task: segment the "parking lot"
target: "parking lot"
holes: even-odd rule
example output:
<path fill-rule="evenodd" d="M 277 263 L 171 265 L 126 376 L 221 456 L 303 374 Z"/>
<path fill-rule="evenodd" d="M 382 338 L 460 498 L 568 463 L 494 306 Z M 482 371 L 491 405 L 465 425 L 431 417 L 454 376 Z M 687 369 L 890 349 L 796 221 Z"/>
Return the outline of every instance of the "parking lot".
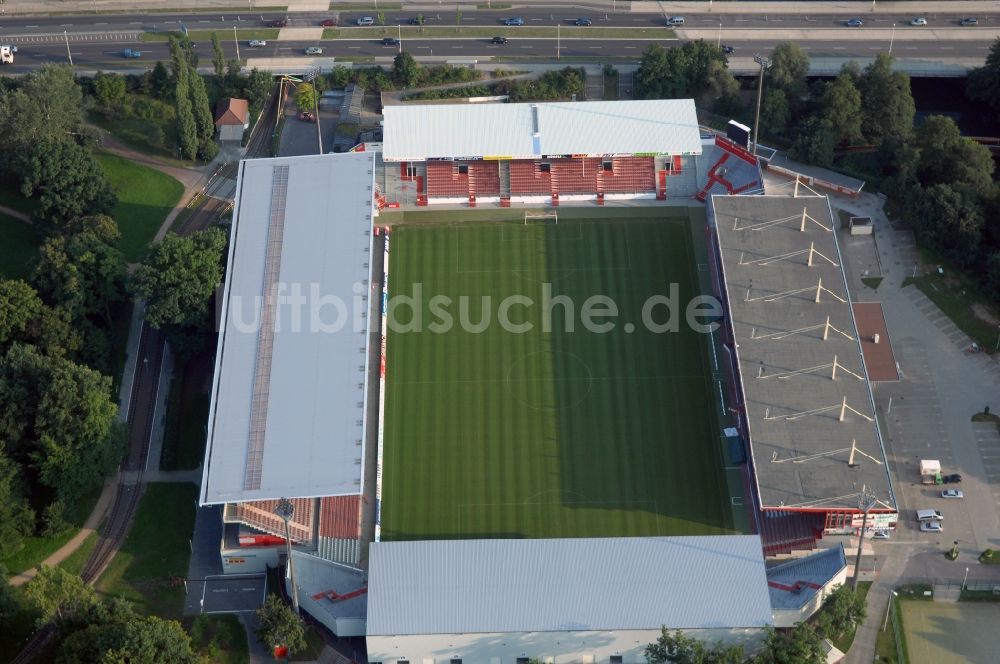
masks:
<path fill-rule="evenodd" d="M 201 608 L 203 613 L 232 613 L 244 611 L 253 611 L 263 604 L 266 593 L 266 577 L 262 575 L 226 575 L 222 576 L 207 577 L 204 582 Z"/>

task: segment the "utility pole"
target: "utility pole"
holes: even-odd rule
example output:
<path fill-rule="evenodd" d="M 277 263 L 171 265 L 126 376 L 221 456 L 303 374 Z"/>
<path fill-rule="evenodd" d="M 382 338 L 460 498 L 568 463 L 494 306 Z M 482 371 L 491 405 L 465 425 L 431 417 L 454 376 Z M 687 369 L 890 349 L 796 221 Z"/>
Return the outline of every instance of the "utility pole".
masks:
<path fill-rule="evenodd" d="M 560 57 L 560 30 L 561 24 L 557 24 L 557 59 L 561 58 Z"/>
<path fill-rule="evenodd" d="M 297 617 L 299 614 L 298 590 L 296 585 L 292 555 L 290 537 L 289 521 L 294 513 L 294 507 L 288 499 L 282 497 L 273 512 L 284 521 L 287 556 L 288 573 L 292 587 L 292 593 L 293 607 Z"/>
<path fill-rule="evenodd" d="M 69 63 L 72 68 L 73 65 L 73 61 L 69 43 L 68 40 L 68 33 L 64 29 L 64 38 L 66 46 Z"/>
<path fill-rule="evenodd" d="M 237 28 L 234 24 L 233 30 L 234 28 L 234 41 L 236 50 L 237 60 L 239 61 L 241 60 L 239 50 L 238 38 L 237 33 Z"/>
<path fill-rule="evenodd" d="M 759 131 L 759 120 L 762 97 L 763 82 L 765 71 L 771 67 L 771 60 L 756 53 L 753 57 L 754 61 L 760 66 L 760 73 L 758 93 L 755 116 L 752 154 L 756 155 Z"/>
<path fill-rule="evenodd" d="M 721 41 L 723 25 L 722 21 L 720 21 L 719 26 L 719 30 L 717 43 L 717 47 L 721 48 Z"/>
<path fill-rule="evenodd" d="M 851 585 L 852 591 L 856 590 L 861 568 L 860 567 L 864 540 L 867 527 L 869 512 L 872 507 L 876 504 L 874 493 L 863 486 L 858 502 L 859 509 L 863 511 L 863 518 L 861 527 L 859 532 L 858 547 L 855 561 L 854 574 L 852 578 Z"/>
<path fill-rule="evenodd" d="M 401 24 L 397 24 L 398 30 L 398 36 L 397 40 L 398 44 L 398 52 L 402 54 L 401 32 Z"/>

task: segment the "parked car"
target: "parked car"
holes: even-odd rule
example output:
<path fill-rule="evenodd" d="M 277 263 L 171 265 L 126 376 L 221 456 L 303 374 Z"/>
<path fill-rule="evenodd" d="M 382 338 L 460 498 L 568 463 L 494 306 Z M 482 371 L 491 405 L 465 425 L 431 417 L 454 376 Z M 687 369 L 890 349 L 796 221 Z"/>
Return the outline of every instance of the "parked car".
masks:
<path fill-rule="evenodd" d="M 666 22 L 668 26 L 683 26 L 685 22 L 684 16 L 674 16 L 668 18 Z"/>
<path fill-rule="evenodd" d="M 334 18 L 329 18 L 331 19 L 326 19 L 321 22 L 319 26 L 326 27 L 336 27 L 338 24 L 338 20 Z"/>
<path fill-rule="evenodd" d="M 392 47 L 398 46 L 400 42 L 397 38 L 391 37 L 386 37 L 381 40 L 382 46 L 394 46 Z"/>
<path fill-rule="evenodd" d="M 580 17 L 575 20 L 574 24 L 577 26 L 592 26 L 592 19 L 585 17 Z"/>
<path fill-rule="evenodd" d="M 253 39 L 248 42 L 248 46 L 256 48 L 257 47 L 263 47 L 267 45 L 267 41 L 258 39 Z"/>
<path fill-rule="evenodd" d="M 935 521 L 931 521 L 929 522 L 922 522 L 920 525 L 920 531 L 925 532 L 943 532 L 943 527 L 941 522 Z"/>
<path fill-rule="evenodd" d="M 854 18 L 847 21 L 846 24 L 847 27 L 863 27 L 864 24 L 861 18 Z"/>
<path fill-rule="evenodd" d="M 322 47 L 313 46 L 305 49 L 305 55 L 322 55 L 323 51 Z"/>
<path fill-rule="evenodd" d="M 501 36 L 496 36 L 491 39 L 491 44 L 504 45 L 508 43 L 508 38 Z"/>
<path fill-rule="evenodd" d="M 505 20 L 504 23 L 507 26 L 524 26 L 524 19 L 521 17 L 512 17 Z"/>
<path fill-rule="evenodd" d="M 300 112 L 299 117 L 299 121 L 310 122 L 315 122 L 316 119 L 314 113 L 303 111 L 305 112 Z"/>
<path fill-rule="evenodd" d="M 966 17 L 960 21 L 960 26 L 978 26 L 978 19 L 974 17 Z"/>
<path fill-rule="evenodd" d="M 131 59 L 134 58 L 140 58 L 142 54 L 141 55 L 141 51 L 129 48 L 124 49 L 123 57 Z"/>
<path fill-rule="evenodd" d="M 960 499 L 964 498 L 964 494 L 963 491 L 954 489 L 941 490 L 941 498 Z"/>
<path fill-rule="evenodd" d="M 733 47 L 729 45 L 722 45 L 721 48 L 724 54 L 731 54 L 735 51 L 734 47 Z"/>
<path fill-rule="evenodd" d="M 357 19 L 357 26 L 372 26 L 375 22 L 375 18 L 371 16 L 363 16 Z"/>
<path fill-rule="evenodd" d="M 944 475 L 942 479 L 942 483 L 959 483 L 963 480 L 961 474 L 954 474 Z"/>
<path fill-rule="evenodd" d="M 269 27 L 274 28 L 281 28 L 286 27 L 288 23 L 288 19 L 277 19 L 269 22 Z"/>
<path fill-rule="evenodd" d="M 890 540 L 890 531 L 886 529 L 883 530 L 875 530 L 872 534 L 870 538 L 878 540 Z"/>
<path fill-rule="evenodd" d="M 910 26 L 924 26 L 928 25 L 926 18 L 920 17 L 914 17 L 910 22 Z"/>

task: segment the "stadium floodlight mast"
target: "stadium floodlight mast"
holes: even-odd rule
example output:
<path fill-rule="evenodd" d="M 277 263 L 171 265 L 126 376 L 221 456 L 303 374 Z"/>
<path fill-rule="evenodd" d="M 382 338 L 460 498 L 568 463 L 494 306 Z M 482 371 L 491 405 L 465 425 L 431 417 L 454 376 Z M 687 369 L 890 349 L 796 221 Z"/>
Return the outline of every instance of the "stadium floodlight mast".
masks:
<path fill-rule="evenodd" d="M 762 97 L 764 72 L 771 67 L 771 60 L 756 53 L 753 57 L 754 61 L 760 66 L 760 75 L 755 117 L 754 130 L 753 147 L 752 154 L 756 154 L 758 142 L 759 128 L 759 120 Z"/>
<path fill-rule="evenodd" d="M 868 521 L 869 512 L 877 502 L 873 492 L 863 485 L 858 501 L 859 508 L 863 513 L 863 519 L 859 534 L 858 547 L 855 562 L 854 576 L 852 577 L 851 586 L 852 591 L 856 590 L 861 570 L 860 566 L 864 539 Z"/>
<path fill-rule="evenodd" d="M 285 532 L 288 572 L 292 587 L 292 595 L 293 605 L 296 616 L 299 616 L 299 610 L 298 591 L 295 577 L 291 546 L 289 522 L 294 513 L 294 507 L 290 501 L 285 498 L 281 498 L 274 510 L 274 514 L 283 520 Z"/>

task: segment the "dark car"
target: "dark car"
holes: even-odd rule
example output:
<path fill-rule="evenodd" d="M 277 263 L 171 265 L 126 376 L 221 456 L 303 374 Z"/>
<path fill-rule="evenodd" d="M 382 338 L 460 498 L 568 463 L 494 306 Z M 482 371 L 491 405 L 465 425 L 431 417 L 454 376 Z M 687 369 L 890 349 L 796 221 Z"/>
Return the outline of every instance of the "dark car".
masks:
<path fill-rule="evenodd" d="M 324 20 L 319 24 L 323 27 L 336 27 L 338 24 L 338 20 L 334 18 Z"/>
<path fill-rule="evenodd" d="M 958 473 L 954 474 L 944 475 L 942 479 L 943 483 L 960 483 L 962 480 L 962 476 Z"/>
<path fill-rule="evenodd" d="M 288 22 L 287 19 L 277 19 L 270 22 L 269 26 L 273 28 L 281 28 L 286 27 Z"/>
<path fill-rule="evenodd" d="M 382 46 L 398 46 L 400 42 L 397 38 L 391 37 L 386 37 L 381 40 Z"/>
<path fill-rule="evenodd" d="M 575 20 L 574 25 L 579 26 L 592 26 L 592 19 L 585 17 L 580 17 Z"/>
<path fill-rule="evenodd" d="M 423 15 L 419 15 L 408 20 L 410 25 L 424 25 L 425 21 L 425 17 Z"/>
<path fill-rule="evenodd" d="M 734 53 L 735 50 L 733 46 L 727 45 L 721 45 L 721 50 L 726 54 L 730 54 Z"/>
<path fill-rule="evenodd" d="M 978 19 L 975 17 L 966 17 L 960 21 L 960 26 L 978 26 Z"/>
<path fill-rule="evenodd" d="M 491 38 L 491 44 L 503 45 L 508 43 L 508 38 L 500 36 Z"/>

